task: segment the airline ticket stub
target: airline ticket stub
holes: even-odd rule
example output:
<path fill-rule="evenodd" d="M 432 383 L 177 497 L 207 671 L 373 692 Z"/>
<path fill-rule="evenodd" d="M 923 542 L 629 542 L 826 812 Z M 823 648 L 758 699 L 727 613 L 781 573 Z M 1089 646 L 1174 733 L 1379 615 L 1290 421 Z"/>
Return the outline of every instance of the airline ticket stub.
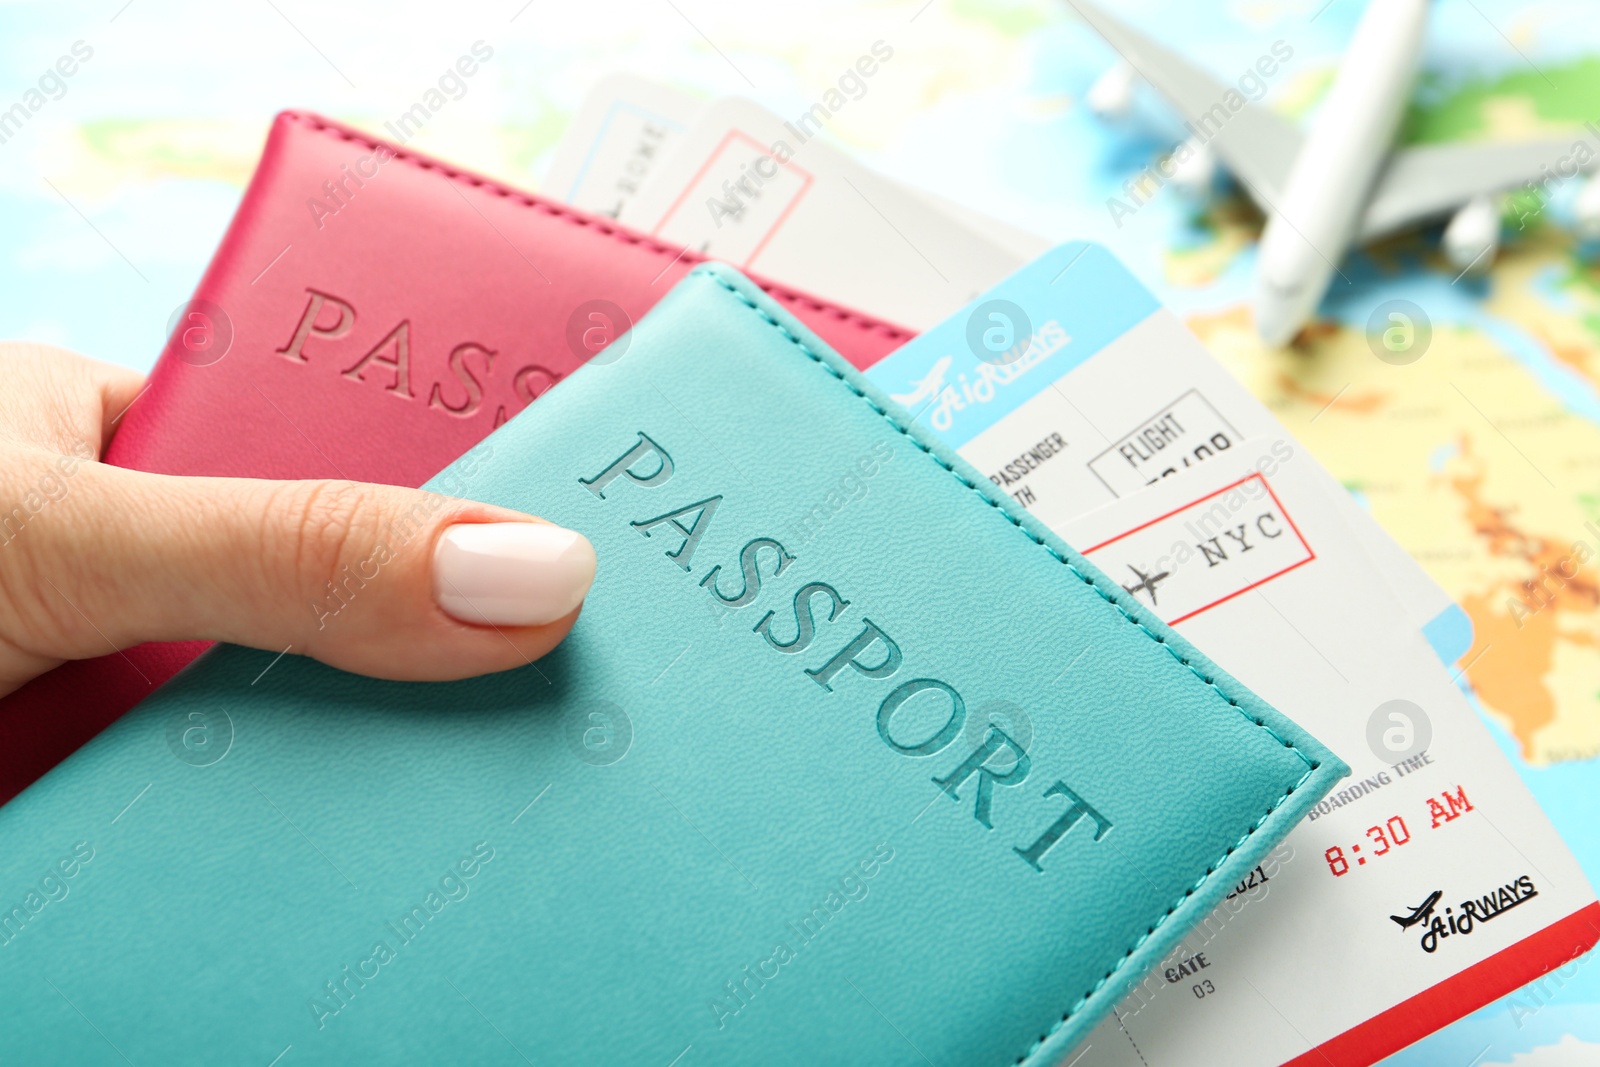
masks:
<path fill-rule="evenodd" d="M 1051 527 L 1212 459 L 1245 437 L 1285 434 L 1284 429 L 1108 251 L 1098 245 L 1079 243 L 1060 246 L 1026 266 L 959 312 L 890 355 L 867 374 L 1003 489 Z M 1323 468 L 1312 464 L 1312 472 L 1417 626 L 1449 664 L 1471 647 L 1471 630 L 1463 612 Z"/>
<path fill-rule="evenodd" d="M 1600 930 L 1600 907 L 1577 865 L 1439 661 L 1421 629 L 1449 605 L 1337 483 L 1103 249 L 1070 245 L 1031 265 L 951 320 L 888 357 L 867 374 L 1128 591 L 1234 675 L 1324 741 L 1353 767 L 1353 775 L 1090 1037 L 1077 1067 L 1194 1063 L 1369 1063 L 1497 997 L 1591 944 Z"/>
<path fill-rule="evenodd" d="M 1017 268 L 1025 259 L 828 145 L 808 124 L 786 121 L 747 100 L 726 97 L 706 106 L 638 193 L 625 202 L 618 217 L 623 223 L 808 292 L 918 330 L 934 325 Z"/>
<path fill-rule="evenodd" d="M 1303 724 L 1353 766 L 1353 771 L 1207 921 L 1129 997 L 1091 1039 L 1078 1067 L 1218 1062 L 1369 1063 L 1509 990 L 1518 972 L 1566 962 L 1600 933 L 1593 893 L 1574 860 L 1485 728 L 1383 583 L 1311 473 L 1316 462 L 1284 438 L 1237 442 L 1220 458 L 1066 524 L 1063 533 L 1097 566 L 1252 689 Z M 1246 1025 L 1253 1036 L 1247 1055 L 1233 1042 Z"/>

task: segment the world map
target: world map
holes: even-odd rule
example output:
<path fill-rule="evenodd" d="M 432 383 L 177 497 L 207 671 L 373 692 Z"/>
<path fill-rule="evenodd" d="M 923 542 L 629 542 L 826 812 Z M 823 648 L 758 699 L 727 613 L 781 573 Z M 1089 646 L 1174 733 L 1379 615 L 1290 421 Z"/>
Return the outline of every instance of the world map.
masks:
<path fill-rule="evenodd" d="M 730 10 L 703 3 L 566 5 L 348 4 L 335 10 L 300 2 L 233 6 L 119 0 L 96 6 L 0 3 L 0 59 L 15 82 L 0 94 L 5 108 L 78 41 L 94 54 L 0 150 L 0 336 L 57 343 L 109 361 L 147 369 L 228 222 L 276 109 L 304 106 L 377 131 L 439 68 L 479 39 L 495 51 L 469 92 L 415 138 L 418 148 L 533 189 L 584 92 L 602 73 L 625 69 L 703 96 L 743 93 L 784 114 L 801 109 L 873 40 L 894 45 L 895 67 L 829 128 L 838 144 L 884 172 L 1056 240 L 1098 239 L 1120 256 L 1327 466 L 1468 613 L 1475 642 L 1453 673 L 1595 882 L 1600 880 L 1600 823 L 1591 814 L 1600 779 L 1600 266 L 1571 223 L 1580 178 L 1506 199 L 1503 249 L 1488 272 L 1462 276 L 1439 255 L 1436 232 L 1402 236 L 1348 257 L 1315 325 L 1294 349 L 1269 350 L 1255 338 L 1248 303 L 1261 216 L 1236 192 L 1199 202 L 1163 189 L 1127 218 L 1107 210 L 1108 201 L 1176 140 L 1157 100 L 1140 101 L 1148 121 L 1110 129 L 1084 107 L 1085 90 L 1115 58 L 1062 1 L 887 0 Z M 1600 123 L 1600 23 L 1564 0 L 1439 0 L 1403 139 L 1411 143 L 1591 134 L 1584 123 Z M 1217 6 L 1140 0 L 1117 5 L 1122 16 L 1228 79 L 1278 41 L 1293 50 L 1266 102 L 1290 117 L 1312 118 L 1363 7 L 1354 0 L 1234 0 Z M 1585 966 L 1485 1009 L 1393 1058 L 1396 1063 L 1590 1063 L 1600 1051 L 1600 970 Z M 1422 308 L 1433 333 L 1419 359 L 1401 365 L 1377 358 L 1368 318 L 1393 298 Z"/>

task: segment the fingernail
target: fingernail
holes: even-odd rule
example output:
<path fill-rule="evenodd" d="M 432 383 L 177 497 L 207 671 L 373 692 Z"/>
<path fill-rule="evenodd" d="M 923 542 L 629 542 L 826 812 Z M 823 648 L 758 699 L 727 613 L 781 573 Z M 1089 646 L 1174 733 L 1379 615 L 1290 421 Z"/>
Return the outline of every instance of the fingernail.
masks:
<path fill-rule="evenodd" d="M 433 563 L 434 598 L 441 608 L 455 619 L 472 624 L 518 626 L 546 624 L 562 618 L 579 606 L 592 584 L 597 560 L 591 543 L 577 532 L 547 523 L 503 522 L 453 525 L 446 528 L 437 542 Z"/>

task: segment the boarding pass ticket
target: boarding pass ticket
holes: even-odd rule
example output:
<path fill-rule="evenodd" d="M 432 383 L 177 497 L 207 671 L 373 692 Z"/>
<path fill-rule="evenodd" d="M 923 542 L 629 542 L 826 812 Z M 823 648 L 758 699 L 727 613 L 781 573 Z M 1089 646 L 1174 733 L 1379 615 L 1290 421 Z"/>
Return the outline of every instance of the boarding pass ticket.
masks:
<path fill-rule="evenodd" d="M 1077 1067 L 1143 1067 L 1201 1062 L 1342 1064 L 1370 1062 L 1503 994 L 1506 972 L 1565 963 L 1595 939 L 1596 900 L 1578 865 L 1420 633 L 1410 625 L 1314 476 L 1315 461 L 1285 437 L 1234 442 L 1222 456 L 1066 524 L 1061 532 L 1095 564 L 1227 670 L 1326 742 L 1353 770 L 1294 832 L 1095 1030 Z"/>
<path fill-rule="evenodd" d="M 1422 630 L 1452 606 L 1312 457 L 1102 247 L 1069 244 L 1043 257 L 868 371 L 869 376 L 984 473 L 1226 669 L 1319 737 L 1351 765 L 1355 772 L 1093 1036 L 1081 1065 L 1216 1062 L 1367 1062 L 1426 1033 L 1408 1007 L 1427 997 L 1431 1029 L 1507 991 L 1494 983 L 1509 957 L 1566 962 L 1599 909 L 1581 871 L 1441 664 L 1461 650 L 1432 648 Z M 1182 803 L 1182 783 L 1154 784 Z"/>
<path fill-rule="evenodd" d="M 868 375 L 996 483 L 1052 528 L 1112 501 L 1137 493 L 1176 472 L 1203 464 L 1246 437 L 1283 434 L 1283 428 L 1109 252 L 1096 244 L 1064 244 L 1032 262 L 954 316 L 886 357 Z M 1313 474 L 1415 623 L 1446 662 L 1454 662 L 1471 643 L 1461 610 L 1323 468 L 1313 465 Z"/>

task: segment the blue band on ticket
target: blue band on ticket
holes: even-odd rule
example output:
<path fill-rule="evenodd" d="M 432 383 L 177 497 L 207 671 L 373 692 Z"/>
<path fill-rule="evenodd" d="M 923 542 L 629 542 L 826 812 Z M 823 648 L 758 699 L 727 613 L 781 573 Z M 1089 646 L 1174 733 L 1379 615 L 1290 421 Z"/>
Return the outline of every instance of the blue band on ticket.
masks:
<path fill-rule="evenodd" d="M 1064 374 L 1105 348 L 1161 306 L 1102 246 L 1078 242 L 1057 247 L 957 314 L 886 357 L 867 372 L 869 378 L 957 449 L 1043 391 Z"/>

